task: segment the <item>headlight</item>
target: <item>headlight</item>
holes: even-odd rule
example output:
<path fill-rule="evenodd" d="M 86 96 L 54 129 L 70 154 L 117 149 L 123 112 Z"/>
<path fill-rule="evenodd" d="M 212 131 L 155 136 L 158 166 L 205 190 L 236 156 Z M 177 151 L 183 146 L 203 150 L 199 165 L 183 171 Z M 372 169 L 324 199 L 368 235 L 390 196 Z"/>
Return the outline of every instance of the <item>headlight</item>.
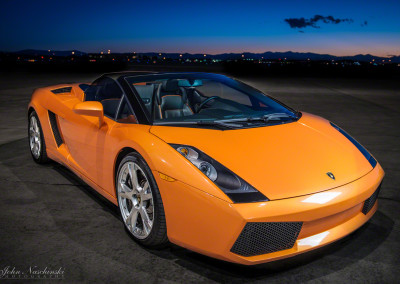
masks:
<path fill-rule="evenodd" d="M 266 201 L 270 200 L 241 178 L 221 164 L 194 147 L 185 145 L 169 144 L 175 149 L 195 166 L 221 189 L 234 203 L 256 202 Z"/>
<path fill-rule="evenodd" d="M 377 162 L 373 156 L 357 141 L 347 133 L 339 127 L 331 122 L 330 121 L 331 126 L 335 128 L 337 130 L 355 145 L 358 149 L 364 156 L 369 162 L 373 168 L 376 166 Z"/>

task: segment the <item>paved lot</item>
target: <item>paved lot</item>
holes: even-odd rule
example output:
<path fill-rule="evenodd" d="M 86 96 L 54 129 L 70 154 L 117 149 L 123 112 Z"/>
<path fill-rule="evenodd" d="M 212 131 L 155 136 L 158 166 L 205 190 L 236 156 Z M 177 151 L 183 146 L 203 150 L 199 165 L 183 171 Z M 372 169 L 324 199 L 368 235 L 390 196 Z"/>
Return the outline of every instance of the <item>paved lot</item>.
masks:
<path fill-rule="evenodd" d="M 78 81 L 91 81 L 97 74 L 56 74 L 10 73 L 0 75 L 0 184 L 0 271 L 7 266 L 26 271 L 30 266 L 53 269 L 62 267 L 68 282 L 94 281 L 99 282 L 165 283 L 240 282 L 258 282 L 279 283 L 304 282 L 323 283 L 327 282 L 354 283 L 397 283 L 400 272 L 400 172 L 400 87 L 392 81 L 300 78 L 246 78 L 245 81 L 295 108 L 326 117 L 345 129 L 370 150 L 382 165 L 386 173 L 379 200 L 380 207 L 372 220 L 355 233 L 341 241 L 321 250 L 287 260 L 253 267 L 243 267 L 211 259 L 175 246 L 159 251 L 147 250 L 136 244 L 124 230 L 118 218 L 118 211 L 65 168 L 54 163 L 43 166 L 36 165 L 31 159 L 26 138 L 26 107 L 33 89 L 41 86 Z"/>

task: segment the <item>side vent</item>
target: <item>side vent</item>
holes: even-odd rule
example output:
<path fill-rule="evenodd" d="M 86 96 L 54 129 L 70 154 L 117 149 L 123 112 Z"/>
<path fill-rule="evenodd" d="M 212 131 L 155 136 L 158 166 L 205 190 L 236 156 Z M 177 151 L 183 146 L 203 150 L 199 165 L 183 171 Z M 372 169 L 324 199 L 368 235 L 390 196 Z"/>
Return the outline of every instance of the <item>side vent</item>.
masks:
<path fill-rule="evenodd" d="M 72 87 L 61 87 L 63 88 L 60 88 L 56 89 L 50 91 L 55 94 L 70 93 L 72 89 Z"/>
<path fill-rule="evenodd" d="M 57 147 L 60 147 L 64 142 L 61 136 L 58 126 L 57 121 L 56 114 L 50 111 L 48 111 L 49 117 L 50 122 L 54 137 L 57 144 Z"/>

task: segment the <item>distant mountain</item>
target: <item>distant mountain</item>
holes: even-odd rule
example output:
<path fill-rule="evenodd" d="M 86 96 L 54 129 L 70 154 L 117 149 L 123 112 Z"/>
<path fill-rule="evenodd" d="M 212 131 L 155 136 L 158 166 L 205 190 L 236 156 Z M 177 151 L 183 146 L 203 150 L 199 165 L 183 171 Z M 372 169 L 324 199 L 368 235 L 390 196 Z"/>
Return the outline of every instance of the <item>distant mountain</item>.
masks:
<path fill-rule="evenodd" d="M 395 63 L 400 63 L 400 56 L 382 57 L 375 56 L 368 54 L 362 54 L 351 56 L 336 56 L 328 54 L 320 54 L 307 52 L 307 53 L 287 51 L 288 52 L 272 52 L 268 51 L 263 53 L 252 53 L 248 52 L 238 53 L 226 53 L 214 55 L 206 54 L 206 57 L 204 57 L 204 54 L 192 54 L 186 53 L 182 54 L 183 59 L 184 58 L 194 59 L 193 58 L 209 58 L 221 60 L 232 60 L 246 58 L 258 59 L 285 60 L 309 60 L 348 60 L 364 62 L 369 62 L 374 59 L 375 61 L 390 60 Z M 163 56 L 171 58 L 176 59 L 180 58 L 180 53 L 162 53 L 162 57 Z M 147 53 L 138 53 L 144 55 L 151 57 L 155 56 L 159 56 L 159 53 L 151 52 Z"/>
<path fill-rule="evenodd" d="M 60 51 L 47 50 L 43 50 L 25 49 L 27 50 L 22 50 L 15 53 L 23 55 L 46 56 L 47 55 L 57 56 L 61 56 L 61 57 L 65 56 L 69 56 L 73 54 L 77 56 L 80 56 L 88 54 L 87 53 L 76 50 Z"/>
<path fill-rule="evenodd" d="M 207 58 L 222 60 L 232 60 L 246 58 L 256 59 L 287 60 L 341 60 L 348 60 L 364 62 L 371 62 L 373 59 L 376 62 L 380 62 L 390 60 L 394 63 L 400 63 L 400 56 L 380 57 L 369 54 L 360 54 L 352 56 L 336 56 L 328 54 L 322 54 L 306 52 L 294 52 L 290 51 L 282 52 L 274 52 L 269 51 L 262 53 L 253 53 L 249 52 L 237 53 L 225 53 L 213 55 L 209 54 L 203 55 L 205 54 L 175 53 L 162 53 L 160 56 L 175 59 L 184 58 L 184 59 Z M 88 54 L 82 51 L 74 50 L 62 51 L 25 49 L 15 53 L 19 54 L 41 56 L 47 55 L 60 56 L 69 56 L 73 53 L 77 56 L 83 56 Z M 160 53 L 154 52 L 147 52 L 143 53 L 138 53 L 138 55 L 144 55 L 150 57 L 159 57 Z M 122 54 L 131 54 L 129 53 L 119 53 Z M 118 54 L 117 52 L 112 54 Z"/>
<path fill-rule="evenodd" d="M 392 56 L 389 58 L 392 62 L 396 63 L 400 63 L 400 56 Z"/>
<path fill-rule="evenodd" d="M 241 58 L 266 59 L 280 59 L 284 60 L 285 58 L 288 60 L 308 60 L 306 59 L 315 60 L 327 60 L 336 59 L 336 57 L 328 54 L 305 53 L 294 52 L 290 51 L 284 52 L 272 52 L 268 51 L 263 53 L 254 53 L 246 52 L 239 54 L 228 53 L 217 55 L 220 59 L 227 59 L 231 57 Z M 244 57 L 241 56 L 244 55 Z"/>

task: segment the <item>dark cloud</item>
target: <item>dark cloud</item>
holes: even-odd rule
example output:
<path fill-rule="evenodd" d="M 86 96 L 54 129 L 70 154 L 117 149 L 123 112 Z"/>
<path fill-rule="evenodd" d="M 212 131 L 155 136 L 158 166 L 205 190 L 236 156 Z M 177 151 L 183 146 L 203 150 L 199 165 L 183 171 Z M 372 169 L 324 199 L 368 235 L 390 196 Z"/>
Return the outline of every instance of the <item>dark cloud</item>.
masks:
<path fill-rule="evenodd" d="M 289 24 L 291 28 L 305 28 L 307 27 L 319 28 L 321 27 L 316 24 L 321 21 L 321 22 L 329 24 L 338 24 L 344 22 L 352 23 L 353 21 L 354 20 L 345 18 L 343 19 L 335 18 L 332 16 L 327 16 L 315 15 L 314 17 L 307 19 L 302 17 L 300 18 L 288 18 L 283 20 Z"/>

